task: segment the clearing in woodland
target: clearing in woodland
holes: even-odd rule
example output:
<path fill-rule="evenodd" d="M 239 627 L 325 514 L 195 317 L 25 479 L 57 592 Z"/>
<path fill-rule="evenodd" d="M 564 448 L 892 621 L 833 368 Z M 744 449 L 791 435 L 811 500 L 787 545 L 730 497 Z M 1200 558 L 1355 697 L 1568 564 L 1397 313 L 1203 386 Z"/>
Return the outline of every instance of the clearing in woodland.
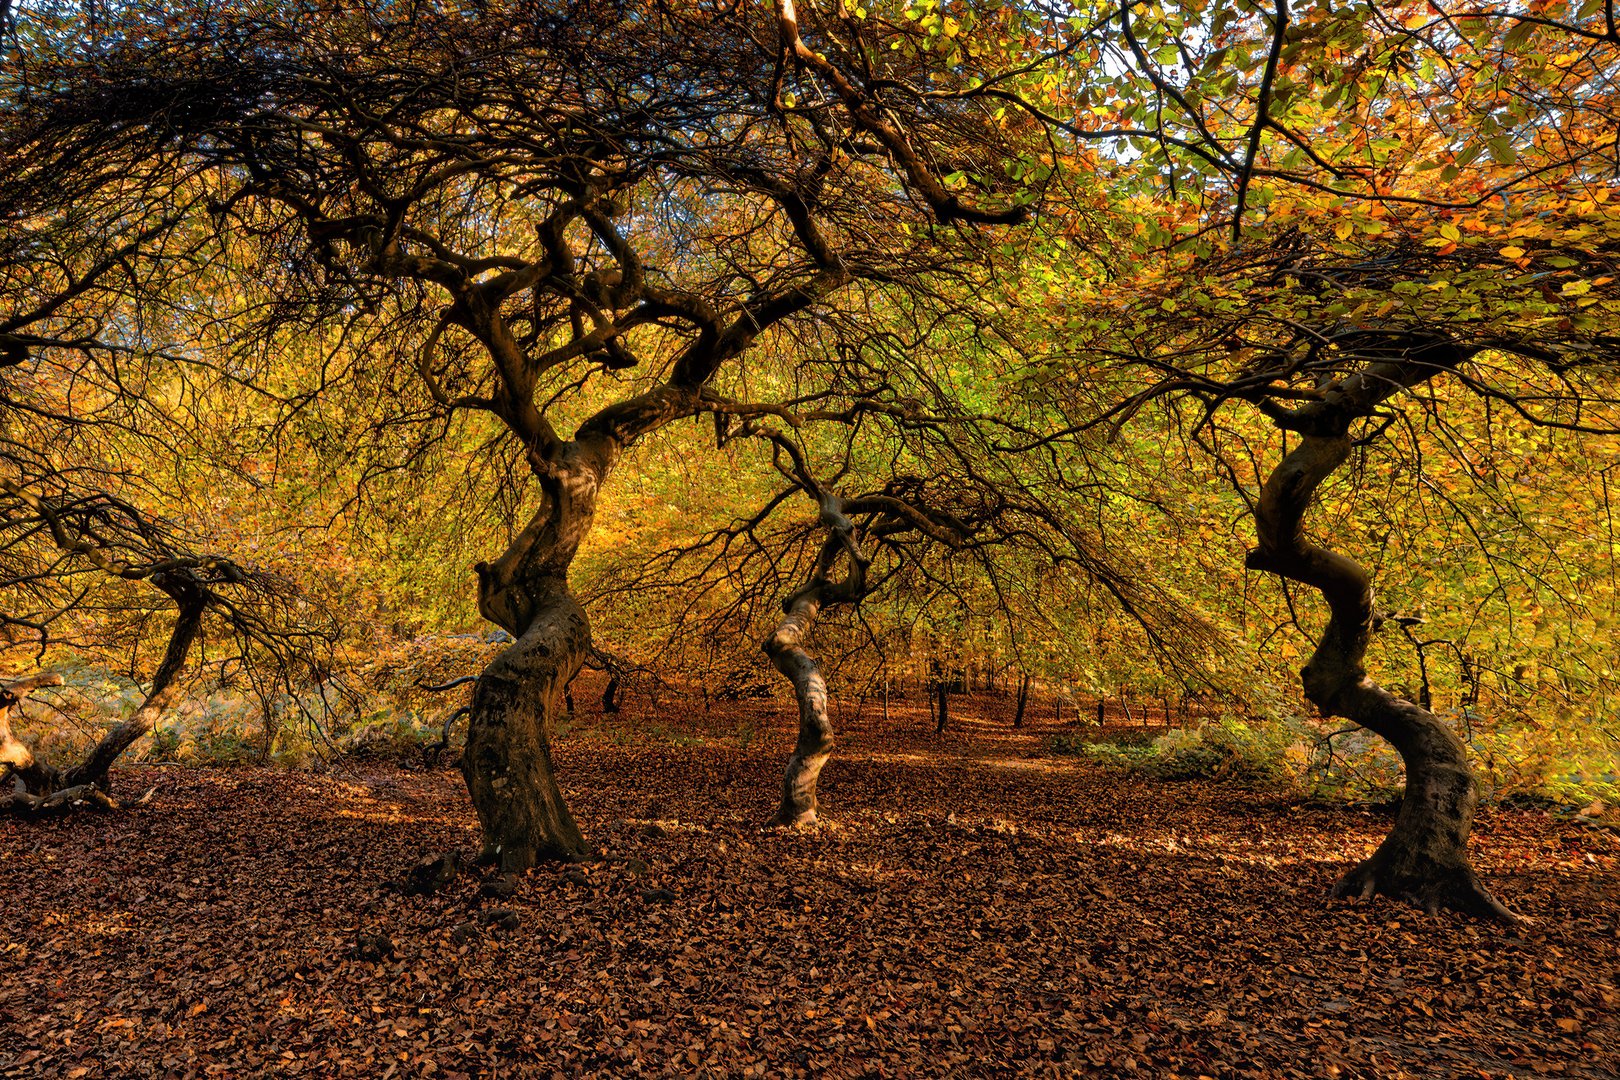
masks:
<path fill-rule="evenodd" d="M 936 736 L 919 702 L 840 707 L 843 738 L 822 785 L 826 819 L 809 830 L 765 830 L 793 723 L 782 702 L 633 704 L 610 718 L 587 706 L 555 747 L 567 795 L 597 858 L 537 868 L 500 897 L 465 873 L 429 896 L 398 892 L 402 866 L 479 840 L 477 817 L 454 770 L 343 764 L 324 776 L 254 769 L 127 768 L 114 774 L 117 789 L 158 793 L 130 812 L 0 822 L 10 918 L 0 988 L 0 1076 L 985 1076 L 992 1075 L 1613 1077 L 1620 1066 L 1620 836 L 1536 812 L 1487 806 L 1476 827 L 1478 867 L 1532 924 L 1515 930 L 1377 900 L 1358 904 L 1325 899 L 1336 877 L 1388 833 L 1388 818 L 1205 782 L 1163 783 L 1048 750 L 1059 727 L 1046 707 L 1021 731 L 1010 728 L 1011 697 L 959 698 L 949 733 Z"/>

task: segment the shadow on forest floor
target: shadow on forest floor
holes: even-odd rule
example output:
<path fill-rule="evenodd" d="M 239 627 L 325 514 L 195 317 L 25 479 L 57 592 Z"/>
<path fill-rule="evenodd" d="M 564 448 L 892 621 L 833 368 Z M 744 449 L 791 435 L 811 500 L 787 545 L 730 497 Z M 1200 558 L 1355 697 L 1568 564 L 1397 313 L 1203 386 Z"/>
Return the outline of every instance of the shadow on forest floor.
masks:
<path fill-rule="evenodd" d="M 126 769 L 118 785 L 160 787 L 151 805 L 129 814 L 0 824 L 8 913 L 0 996 L 0 1076 L 108 1076 L 946 1075 L 1343 1076 L 1613 1076 L 1620 1063 L 1620 843 L 1614 835 L 1507 809 L 1481 813 L 1476 863 L 1510 905 L 1537 921 L 1520 935 L 1459 918 L 1426 916 L 1382 901 L 1357 906 L 1323 899 L 1337 873 L 1377 844 L 1389 820 L 1362 811 L 1311 807 L 1204 783 L 1163 784 L 1044 752 L 1053 725 L 1011 731 L 998 698 L 962 702 L 954 731 L 934 736 L 920 706 L 845 710 L 843 740 L 821 783 L 826 825 L 799 833 L 762 833 L 793 733 L 781 702 L 583 720 L 556 744 L 561 778 L 583 827 L 609 860 L 535 871 L 509 900 L 486 899 L 466 876 L 432 897 L 407 897 L 383 888 L 419 858 L 475 842 L 475 821 L 456 774 L 359 765 L 318 776 L 251 770 Z M 357 933 L 387 937 L 391 959 L 352 959 Z"/>

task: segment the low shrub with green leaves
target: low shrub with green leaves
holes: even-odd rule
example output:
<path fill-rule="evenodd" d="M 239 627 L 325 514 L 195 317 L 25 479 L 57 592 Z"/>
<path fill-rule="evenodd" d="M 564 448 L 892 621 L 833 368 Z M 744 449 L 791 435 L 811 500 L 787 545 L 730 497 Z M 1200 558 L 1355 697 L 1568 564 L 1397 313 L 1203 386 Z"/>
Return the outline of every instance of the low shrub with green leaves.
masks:
<path fill-rule="evenodd" d="M 1300 788 L 1309 759 L 1306 741 L 1290 726 L 1278 724 L 1252 724 L 1233 718 L 1219 718 L 1194 727 L 1167 731 L 1146 745 L 1121 745 L 1117 742 L 1085 741 L 1084 734 L 1054 738 L 1053 749 L 1059 752 L 1084 754 L 1102 762 L 1122 766 L 1168 780 L 1221 779 L 1245 786 Z"/>

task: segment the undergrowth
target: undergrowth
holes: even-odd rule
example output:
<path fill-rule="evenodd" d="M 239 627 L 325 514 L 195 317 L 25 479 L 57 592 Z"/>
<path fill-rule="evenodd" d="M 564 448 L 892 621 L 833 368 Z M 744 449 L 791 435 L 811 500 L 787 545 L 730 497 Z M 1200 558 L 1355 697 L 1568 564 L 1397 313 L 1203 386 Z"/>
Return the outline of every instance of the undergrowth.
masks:
<path fill-rule="evenodd" d="M 1055 753 L 1083 755 L 1106 764 L 1166 780 L 1212 779 L 1255 788 L 1280 789 L 1311 798 L 1381 802 L 1400 798 L 1404 773 L 1398 755 L 1383 739 L 1360 727 L 1290 718 L 1254 721 L 1220 716 L 1198 725 L 1157 734 L 1084 730 L 1053 736 L 1050 747 Z M 1479 776 L 1482 800 L 1553 806 L 1620 805 L 1620 771 L 1612 740 L 1599 728 L 1577 738 L 1520 726 L 1488 727 L 1478 717 L 1448 716 L 1469 748 Z"/>
<path fill-rule="evenodd" d="M 413 757 L 440 738 L 445 718 L 468 699 L 466 688 L 436 695 L 420 688 L 471 666 L 484 643 L 473 641 L 454 663 L 394 658 L 378 667 L 388 674 L 361 688 L 363 707 L 313 691 L 301 698 L 285 694 L 258 697 L 235 687 L 200 687 L 159 721 L 153 736 L 136 744 L 127 760 L 202 765 L 277 764 L 298 769 L 343 756 Z M 1404 780 L 1400 760 L 1389 745 L 1363 728 L 1305 719 L 1278 707 L 1267 718 L 1215 716 L 1193 726 L 1169 730 L 1081 727 L 1051 737 L 1050 748 L 1168 781 L 1207 779 L 1320 799 L 1383 802 L 1399 798 Z M 1470 747 L 1484 800 L 1553 807 L 1620 806 L 1620 767 L 1615 738 L 1600 722 L 1544 727 L 1490 719 L 1471 711 L 1440 712 Z M 71 761 L 139 706 L 143 696 L 137 683 L 90 665 L 57 665 L 67 684 L 59 691 L 35 694 L 16 721 L 16 729 L 47 761 Z M 705 745 L 707 738 L 654 720 L 629 727 L 611 725 L 611 740 L 654 740 L 678 746 Z M 746 750 L 757 738 L 754 722 L 745 720 L 725 742 Z M 459 720 L 450 743 L 458 745 L 466 729 Z M 554 734 L 565 735 L 572 725 L 566 719 Z"/>

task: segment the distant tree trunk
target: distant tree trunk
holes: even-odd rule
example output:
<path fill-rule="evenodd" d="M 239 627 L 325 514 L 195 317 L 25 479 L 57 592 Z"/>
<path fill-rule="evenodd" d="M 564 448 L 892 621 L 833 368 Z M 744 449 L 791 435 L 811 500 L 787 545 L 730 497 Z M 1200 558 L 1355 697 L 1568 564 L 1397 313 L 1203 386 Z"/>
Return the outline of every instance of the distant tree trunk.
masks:
<path fill-rule="evenodd" d="M 833 727 L 827 712 L 827 688 L 818 666 L 802 646 L 821 607 L 820 589 L 796 594 L 782 622 L 764 642 L 764 649 L 777 670 L 792 683 L 799 710 L 799 726 L 796 744 L 785 770 L 780 807 L 767 824 L 775 826 L 794 826 L 814 823 L 817 818 L 817 782 L 822 769 L 831 754 L 835 740 Z"/>
<path fill-rule="evenodd" d="M 937 719 L 935 733 L 940 734 L 947 730 L 948 720 L 948 682 L 942 678 L 936 683 L 937 701 Z"/>
<path fill-rule="evenodd" d="M 1016 709 L 1013 724 L 1014 729 L 1023 727 L 1031 679 L 1029 675 L 1022 675 L 1020 681 L 1016 704 Z"/>
<path fill-rule="evenodd" d="M 621 709 L 618 697 L 621 686 L 621 680 L 619 674 L 611 672 L 602 697 L 602 711 L 606 714 L 618 713 Z"/>
<path fill-rule="evenodd" d="M 1372 857 L 1349 872 L 1337 885 L 1337 894 L 1364 897 L 1380 892 L 1430 910 L 1447 907 L 1501 919 L 1514 918 L 1488 891 L 1469 864 L 1466 845 L 1477 800 L 1476 783 L 1460 739 L 1432 713 L 1379 687 L 1366 676 L 1364 660 L 1374 621 L 1374 598 L 1369 575 L 1354 559 L 1311 543 L 1304 537 L 1302 518 L 1320 483 L 1348 458 L 1352 442 L 1342 429 L 1319 433 L 1305 429 L 1300 443 L 1280 462 L 1263 487 L 1255 510 L 1258 544 L 1247 560 L 1251 568 L 1278 574 L 1319 590 L 1329 606 L 1330 619 L 1310 660 L 1301 673 L 1305 694 L 1326 716 L 1342 716 L 1377 733 L 1398 749 L 1407 770 L 1405 791 L 1394 828 Z M 1385 381 L 1399 386 L 1396 376 Z"/>

